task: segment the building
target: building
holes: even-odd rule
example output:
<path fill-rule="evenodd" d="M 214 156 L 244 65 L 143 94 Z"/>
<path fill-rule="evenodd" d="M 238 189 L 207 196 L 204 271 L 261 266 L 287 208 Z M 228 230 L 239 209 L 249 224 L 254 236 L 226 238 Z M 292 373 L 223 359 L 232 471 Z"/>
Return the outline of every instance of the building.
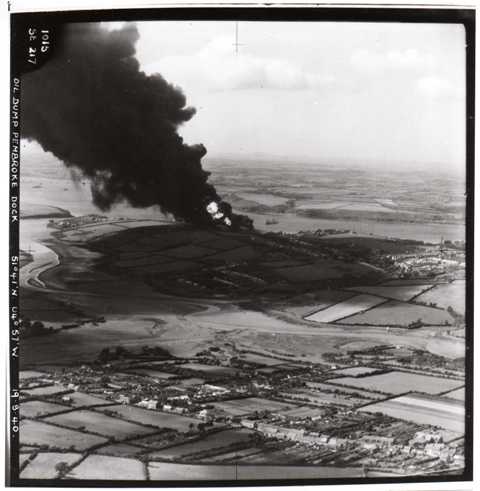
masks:
<path fill-rule="evenodd" d="M 116 402 L 124 404 L 130 404 L 130 397 L 123 394 L 119 394 L 115 400 L 116 400 Z"/>
<path fill-rule="evenodd" d="M 381 447 L 390 447 L 394 441 L 394 437 L 388 437 L 373 435 L 365 435 L 360 438 L 360 442 L 362 443 L 363 448 L 367 449 L 371 449 Z"/>
<path fill-rule="evenodd" d="M 153 399 L 145 399 L 137 403 L 137 406 L 152 410 L 153 410 L 157 409 L 158 401 Z"/>

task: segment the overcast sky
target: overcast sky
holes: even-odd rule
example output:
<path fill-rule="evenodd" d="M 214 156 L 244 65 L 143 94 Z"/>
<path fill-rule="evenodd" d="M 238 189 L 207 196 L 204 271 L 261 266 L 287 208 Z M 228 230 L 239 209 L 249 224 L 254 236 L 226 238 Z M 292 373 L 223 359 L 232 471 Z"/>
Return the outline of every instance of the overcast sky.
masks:
<path fill-rule="evenodd" d="M 374 162 L 394 166 L 400 161 L 447 168 L 465 165 L 465 33 L 462 25 L 380 23 L 286 22 L 240 22 L 238 55 L 235 51 L 235 22 L 139 22 L 140 39 L 137 44 L 137 55 L 143 70 L 149 73 L 159 72 L 169 81 L 182 87 L 189 103 L 199 111 L 180 131 L 188 143 L 205 143 L 210 156 L 259 154 L 324 161 L 335 159 Z"/>

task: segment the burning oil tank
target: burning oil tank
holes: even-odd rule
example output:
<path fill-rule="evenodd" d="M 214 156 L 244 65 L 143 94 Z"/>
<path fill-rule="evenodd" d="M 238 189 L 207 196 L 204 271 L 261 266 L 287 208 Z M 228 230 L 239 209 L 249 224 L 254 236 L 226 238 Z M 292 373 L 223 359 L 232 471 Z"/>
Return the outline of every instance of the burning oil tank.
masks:
<path fill-rule="evenodd" d="M 231 205 L 228 202 L 211 200 L 206 205 L 206 210 L 213 224 L 220 227 L 235 230 L 235 231 L 240 230 L 249 231 L 253 229 L 253 221 L 248 216 L 232 213 Z"/>

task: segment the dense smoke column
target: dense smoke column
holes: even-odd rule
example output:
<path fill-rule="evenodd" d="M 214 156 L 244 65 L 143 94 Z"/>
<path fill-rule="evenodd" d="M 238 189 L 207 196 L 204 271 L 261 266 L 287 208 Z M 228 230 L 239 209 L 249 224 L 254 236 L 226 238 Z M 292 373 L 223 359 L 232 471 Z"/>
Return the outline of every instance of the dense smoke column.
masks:
<path fill-rule="evenodd" d="M 209 173 L 202 169 L 201 160 L 207 151 L 203 145 L 186 145 L 176 131 L 196 113 L 194 109 L 186 106 L 186 99 L 181 90 L 169 83 L 159 74 L 148 76 L 139 70 L 139 64 L 135 57 L 135 43 L 139 36 L 137 28 L 130 24 L 119 30 L 109 31 L 94 23 L 67 24 L 60 34 L 53 57 L 39 69 L 23 76 L 22 83 L 22 136 L 38 141 L 44 150 L 52 152 L 68 166 L 78 168 L 91 182 L 94 203 L 102 210 L 107 210 L 115 203 L 125 200 L 135 207 L 160 206 L 161 210 L 172 214 L 177 218 L 198 223 L 210 221 L 210 217 L 205 208 L 210 201 L 221 201 L 214 187 L 207 182 Z"/>

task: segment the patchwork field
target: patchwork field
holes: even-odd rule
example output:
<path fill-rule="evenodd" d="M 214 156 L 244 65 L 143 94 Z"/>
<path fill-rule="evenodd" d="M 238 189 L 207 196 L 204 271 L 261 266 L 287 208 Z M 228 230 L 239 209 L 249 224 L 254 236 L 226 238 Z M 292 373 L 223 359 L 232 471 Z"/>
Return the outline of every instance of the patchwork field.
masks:
<path fill-rule="evenodd" d="M 199 420 L 185 416 L 146 409 L 134 406 L 119 404 L 96 409 L 100 412 L 112 411 L 119 415 L 121 418 L 138 423 L 154 426 L 160 428 L 170 428 L 181 432 L 185 432 L 189 430 L 189 426 L 192 422 L 195 426 L 198 424 Z M 152 428 L 150 432 L 154 431 Z"/>
<path fill-rule="evenodd" d="M 466 296 L 465 281 L 463 280 L 457 280 L 450 283 L 437 285 L 432 289 L 424 293 L 415 299 L 415 301 L 429 303 L 434 303 L 439 306 L 446 309 L 450 306 L 458 313 L 464 315 L 465 313 Z"/>
<path fill-rule="evenodd" d="M 235 444 L 249 442 L 252 438 L 254 432 L 246 429 L 238 430 L 227 430 L 209 435 L 199 440 L 171 447 L 153 452 L 149 454 L 149 458 L 153 460 L 172 459 L 184 458 L 190 455 L 194 455 L 200 452 L 205 453 L 216 449 L 220 449 Z"/>
<path fill-rule="evenodd" d="M 361 389 L 372 390 L 390 394 L 400 394 L 406 392 L 424 392 L 430 394 L 437 394 L 461 386 L 463 382 L 450 379 L 396 371 L 359 378 L 351 377 L 342 377 L 332 380 L 335 384 L 361 388 Z"/>
<path fill-rule="evenodd" d="M 418 394 L 411 394 L 369 405 L 362 409 L 362 411 L 369 412 L 380 412 L 396 418 L 402 419 L 420 424 L 426 424 L 436 426 L 458 433 L 463 434 L 465 429 L 464 426 L 465 410 L 463 402 L 441 397 L 435 399 Z"/>
<path fill-rule="evenodd" d="M 353 315 L 371 308 L 385 302 L 385 299 L 367 294 L 361 294 L 331 306 L 325 309 L 316 312 L 306 317 L 305 320 L 323 323 L 330 323 Z"/>
<path fill-rule="evenodd" d="M 395 286 L 388 286 L 384 285 L 378 286 L 364 286 L 348 288 L 348 290 L 367 294 L 376 295 L 394 300 L 405 301 L 405 302 L 410 300 L 414 297 L 418 295 L 432 287 L 429 283 L 424 285 Z"/>
<path fill-rule="evenodd" d="M 46 418 L 44 420 L 74 429 L 84 428 L 89 431 L 110 437 L 120 438 L 124 438 L 153 433 L 155 429 L 128 422 L 117 418 L 113 418 L 105 415 L 100 412 L 90 411 L 80 409 L 72 412 Z"/>
<path fill-rule="evenodd" d="M 420 320 L 426 325 L 443 325 L 447 322 L 451 323 L 453 319 L 446 311 L 421 305 L 416 305 L 392 300 L 382 304 L 371 310 L 351 316 L 347 318 L 341 319 L 340 324 L 358 325 L 401 326 L 405 327 L 412 323 Z"/>
<path fill-rule="evenodd" d="M 20 405 L 20 413 L 21 417 L 32 418 L 45 415 L 59 412 L 68 409 L 70 407 L 62 405 L 48 402 L 40 401 L 33 401 L 22 402 Z"/>
<path fill-rule="evenodd" d="M 213 403 L 212 405 L 219 409 L 221 409 L 230 415 L 237 416 L 248 414 L 253 412 L 266 410 L 276 412 L 295 407 L 294 403 L 290 404 L 253 397 L 250 398 L 238 399 Z"/>
<path fill-rule="evenodd" d="M 72 447 L 74 450 L 83 451 L 101 443 L 106 443 L 107 439 L 102 437 L 55 426 L 40 421 L 22 420 L 20 424 L 20 438 L 22 445 L 32 445 L 37 446 L 46 445 L 51 448 L 61 448 L 68 449 Z"/>
<path fill-rule="evenodd" d="M 61 462 L 70 465 L 81 459 L 82 454 L 77 453 L 41 452 L 30 462 L 20 474 L 20 478 L 27 479 L 55 479 L 58 475 L 58 470 L 54 467 Z"/>
<path fill-rule="evenodd" d="M 89 455 L 86 459 L 73 469 L 69 476 L 74 479 L 111 480 L 142 480 L 146 479 L 144 464 L 138 460 L 129 458 L 115 457 L 100 455 Z"/>

